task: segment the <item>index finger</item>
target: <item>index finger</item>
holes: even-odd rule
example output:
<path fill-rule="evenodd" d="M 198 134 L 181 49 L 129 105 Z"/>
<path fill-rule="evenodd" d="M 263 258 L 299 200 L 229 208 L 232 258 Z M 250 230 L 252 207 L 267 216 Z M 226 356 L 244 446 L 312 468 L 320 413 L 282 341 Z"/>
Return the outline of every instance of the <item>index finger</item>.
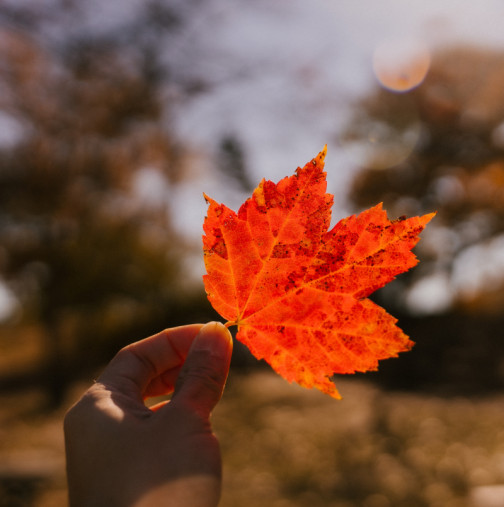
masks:
<path fill-rule="evenodd" d="M 96 381 L 130 396 L 134 394 L 141 398 L 149 385 L 155 380 L 170 370 L 178 368 L 183 364 L 193 340 L 204 324 L 195 324 L 168 329 L 138 342 L 128 345 L 119 351 Z"/>

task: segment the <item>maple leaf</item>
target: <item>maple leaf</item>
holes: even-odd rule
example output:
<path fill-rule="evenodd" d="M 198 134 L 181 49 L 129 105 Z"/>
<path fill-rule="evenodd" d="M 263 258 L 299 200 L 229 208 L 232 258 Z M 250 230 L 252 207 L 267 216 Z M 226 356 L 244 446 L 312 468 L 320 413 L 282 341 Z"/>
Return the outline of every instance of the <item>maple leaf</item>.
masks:
<path fill-rule="evenodd" d="M 341 398 L 330 377 L 334 374 L 361 372 L 377 369 L 378 361 L 410 349 L 414 343 L 396 326 L 397 320 L 366 297 L 418 262 L 411 250 L 419 239 L 418 235 L 435 214 L 390 221 L 380 204 L 358 215 L 345 218 L 329 230 L 333 196 L 326 193 L 326 174 L 323 170 L 326 151 L 325 147 L 319 155 L 293 175 L 275 183 L 263 179 L 237 213 L 205 195 L 209 207 L 204 223 L 204 256 L 207 273 L 203 278 L 208 298 L 215 310 L 232 325 L 238 326 L 237 339 L 244 343 L 258 359 L 265 359 L 279 375 L 306 387 L 315 387 L 336 398 Z"/>

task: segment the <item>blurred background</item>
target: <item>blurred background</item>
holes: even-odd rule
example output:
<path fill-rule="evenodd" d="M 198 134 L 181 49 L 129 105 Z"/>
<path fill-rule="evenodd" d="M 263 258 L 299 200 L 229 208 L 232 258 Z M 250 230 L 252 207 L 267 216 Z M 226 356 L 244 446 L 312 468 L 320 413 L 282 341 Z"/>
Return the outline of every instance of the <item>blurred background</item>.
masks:
<path fill-rule="evenodd" d="M 225 465 L 223 506 L 451 507 L 504 505 L 504 58 L 504 4 L 500 1 L 400 0 L 275 0 L 169 0 L 2 0 L 0 12 L 0 506 L 65 506 L 66 498 L 61 422 L 64 413 L 120 347 L 166 327 L 216 319 L 202 288 L 201 234 L 206 208 L 202 191 L 236 209 L 263 177 L 276 181 L 313 158 L 327 142 L 328 191 L 336 195 L 332 222 L 382 201 L 391 218 L 438 211 L 416 249 L 421 264 L 377 293 L 373 298 L 399 319 L 399 325 L 417 344 L 411 352 L 381 364 L 380 371 L 336 380 L 344 399 L 340 402 L 286 383 L 236 345 L 228 390 L 213 419 L 221 440 Z"/>

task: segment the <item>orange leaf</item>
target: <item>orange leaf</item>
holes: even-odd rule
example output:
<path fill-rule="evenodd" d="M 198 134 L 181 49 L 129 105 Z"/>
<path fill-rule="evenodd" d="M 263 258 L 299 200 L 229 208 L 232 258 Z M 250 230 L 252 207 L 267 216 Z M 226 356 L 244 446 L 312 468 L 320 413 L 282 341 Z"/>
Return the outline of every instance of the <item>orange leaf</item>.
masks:
<path fill-rule="evenodd" d="M 435 214 L 389 221 L 380 204 L 358 215 L 343 219 L 329 231 L 333 195 L 327 194 L 324 168 L 325 148 L 316 158 L 279 183 L 263 180 L 237 213 L 205 196 L 209 205 L 204 224 L 205 288 L 212 307 L 232 325 L 238 325 L 237 339 L 244 343 L 258 359 L 264 359 L 284 378 L 306 387 L 315 387 L 336 398 L 341 397 L 330 378 L 335 373 L 351 373 L 376 369 L 379 361 L 410 349 L 414 343 L 395 325 L 396 319 L 366 297 L 416 264 L 417 260 L 411 250 L 419 239 L 418 235 Z"/>

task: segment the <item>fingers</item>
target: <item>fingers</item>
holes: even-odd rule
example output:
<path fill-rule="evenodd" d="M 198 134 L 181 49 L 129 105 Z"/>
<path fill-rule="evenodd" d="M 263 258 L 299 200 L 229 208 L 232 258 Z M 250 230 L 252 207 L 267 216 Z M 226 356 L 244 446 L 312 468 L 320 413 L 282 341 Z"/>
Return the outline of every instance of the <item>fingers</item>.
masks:
<path fill-rule="evenodd" d="M 214 322 L 204 325 L 198 324 L 173 328 L 127 346 L 118 353 L 99 377 L 97 382 L 138 401 L 142 401 L 145 397 L 166 394 L 173 391 L 175 383 L 173 402 L 185 404 L 207 417 L 221 397 L 229 369 L 232 351 L 232 337 L 224 325 Z M 159 411 L 164 404 L 154 410 Z"/>
<path fill-rule="evenodd" d="M 203 326 L 201 323 L 164 330 L 160 333 L 125 347 L 117 354 L 100 376 L 97 381 L 124 394 L 141 399 L 146 395 L 153 396 L 157 394 L 166 394 L 172 390 L 176 374 L 185 360 L 193 340 Z"/>
<path fill-rule="evenodd" d="M 222 395 L 229 369 L 232 351 L 232 338 L 227 328 L 222 323 L 212 322 L 203 326 L 193 341 L 185 362 L 181 370 L 175 386 L 175 390 L 170 405 L 184 404 L 204 417 L 208 417 Z"/>

